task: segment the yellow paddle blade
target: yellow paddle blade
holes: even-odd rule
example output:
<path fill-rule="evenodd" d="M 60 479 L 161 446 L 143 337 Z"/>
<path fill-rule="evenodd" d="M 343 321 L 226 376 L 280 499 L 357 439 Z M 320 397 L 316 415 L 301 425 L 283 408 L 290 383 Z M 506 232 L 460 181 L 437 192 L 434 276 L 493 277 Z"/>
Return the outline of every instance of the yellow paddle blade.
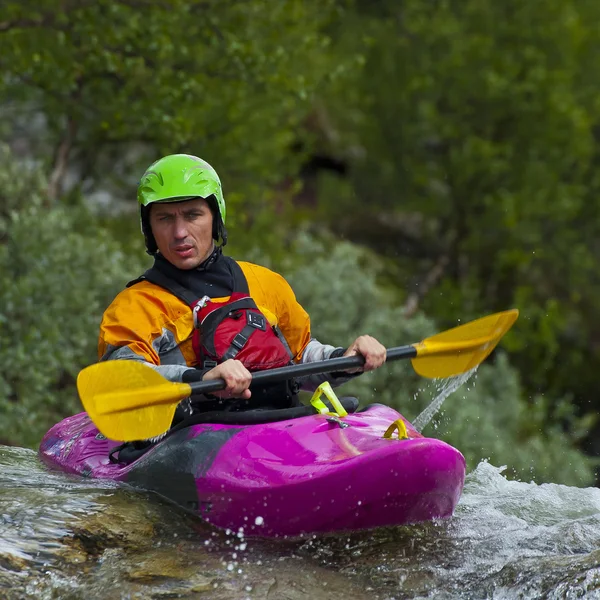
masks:
<path fill-rule="evenodd" d="M 77 387 L 81 401 L 86 411 L 101 433 L 111 440 L 124 441 L 147 439 L 164 433 L 170 426 L 178 403 L 191 394 L 190 384 L 170 382 L 147 365 L 129 360 L 119 360 L 94 364 L 82 370 L 77 377 Z"/>
<path fill-rule="evenodd" d="M 469 371 L 481 363 L 492 351 L 504 335 L 512 326 L 518 317 L 519 312 L 516 308 L 507 311 L 496 313 L 470 322 L 430 337 L 414 345 L 417 351 L 417 357 L 411 360 L 414 370 L 421 376 L 431 378 L 445 378 Z"/>

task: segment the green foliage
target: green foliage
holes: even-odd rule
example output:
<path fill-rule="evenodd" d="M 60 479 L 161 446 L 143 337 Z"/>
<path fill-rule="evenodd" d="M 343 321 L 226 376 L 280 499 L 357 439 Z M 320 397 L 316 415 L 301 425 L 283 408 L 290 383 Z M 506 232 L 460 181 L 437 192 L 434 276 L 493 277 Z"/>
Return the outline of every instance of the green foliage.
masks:
<path fill-rule="evenodd" d="M 347 163 L 349 176 L 345 182 L 330 176 L 321 178 L 321 211 L 335 229 L 354 241 L 359 241 L 395 260 L 389 275 L 405 281 L 409 292 L 420 296 L 422 308 L 445 324 L 516 306 L 521 310 L 521 318 L 506 340 L 529 390 L 558 398 L 572 390 L 583 411 L 597 405 L 598 320 L 597 313 L 600 217 L 597 131 L 600 121 L 595 62 L 600 43 L 600 4 L 573 0 L 540 0 L 535 2 L 482 0 L 426 2 L 419 0 L 373 2 L 354 2 L 335 40 L 339 53 L 363 52 L 366 66 L 325 98 L 332 132 L 321 147 Z"/>
<path fill-rule="evenodd" d="M 466 457 L 469 468 L 473 468 L 485 457 L 498 466 L 507 464 L 509 473 L 524 480 L 551 481 L 574 485 L 589 485 L 593 480 L 594 462 L 577 449 L 577 442 L 588 432 L 591 422 L 577 419 L 569 402 L 561 402 L 562 412 L 553 412 L 541 396 L 529 405 L 515 368 L 510 366 L 505 354 L 498 351 L 494 362 L 486 361 L 473 378 L 448 397 L 441 411 L 424 430 L 424 434 L 443 439 L 461 450 Z M 348 242 L 337 244 L 330 249 L 311 238 L 300 236 L 296 249 L 296 265 L 289 278 L 299 299 L 311 316 L 313 335 L 322 341 L 336 345 L 349 345 L 359 334 L 370 333 L 388 347 L 417 342 L 439 330 L 433 322 L 420 313 L 408 319 L 385 291 L 377 284 L 378 262 Z M 408 361 L 398 361 L 345 384 L 340 393 L 358 396 L 363 404 L 378 402 L 394 407 L 412 421 L 452 382 L 423 380 L 415 374 Z"/>
<path fill-rule="evenodd" d="M 124 179 L 132 187 L 150 161 L 163 154 L 180 151 L 197 154 L 214 164 L 224 181 L 227 200 L 235 203 L 240 192 L 257 206 L 267 188 L 291 171 L 299 157 L 289 151 L 318 83 L 334 74 L 327 52 L 329 38 L 320 31 L 332 15 L 333 0 L 230 1 L 216 0 L 171 0 L 167 2 L 112 0 L 79 3 L 48 0 L 35 4 L 10 1 L 4 8 L 0 23 L 0 64 L 4 76 L 0 82 L 0 99 L 13 107 L 12 119 L 24 123 L 34 111 L 46 117 L 49 153 L 62 146 L 88 183 L 99 182 L 103 189 Z"/>
<path fill-rule="evenodd" d="M 44 178 L 36 170 L 30 172 L 13 162 L 5 147 L 0 147 L 0 182 L 2 211 L 0 215 L 0 414 L 0 440 L 31 446 L 37 445 L 48 427 L 61 418 L 82 410 L 74 386 L 75 377 L 80 369 L 96 359 L 97 334 L 102 311 L 127 280 L 140 273 L 140 261 L 124 254 L 106 232 L 96 228 L 91 214 L 82 207 L 44 206 L 45 194 Z"/>

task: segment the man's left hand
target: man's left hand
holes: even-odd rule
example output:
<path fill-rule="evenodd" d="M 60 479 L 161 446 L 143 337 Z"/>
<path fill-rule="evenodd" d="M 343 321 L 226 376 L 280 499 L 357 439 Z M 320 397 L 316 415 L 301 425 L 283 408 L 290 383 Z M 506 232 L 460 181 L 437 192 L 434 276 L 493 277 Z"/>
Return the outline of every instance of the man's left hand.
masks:
<path fill-rule="evenodd" d="M 360 368 L 347 370 L 349 373 L 370 371 L 379 368 L 386 360 L 386 349 L 379 341 L 369 335 L 364 335 L 357 338 L 348 348 L 343 356 L 349 356 L 360 355 L 364 357 L 365 361 L 364 366 Z"/>

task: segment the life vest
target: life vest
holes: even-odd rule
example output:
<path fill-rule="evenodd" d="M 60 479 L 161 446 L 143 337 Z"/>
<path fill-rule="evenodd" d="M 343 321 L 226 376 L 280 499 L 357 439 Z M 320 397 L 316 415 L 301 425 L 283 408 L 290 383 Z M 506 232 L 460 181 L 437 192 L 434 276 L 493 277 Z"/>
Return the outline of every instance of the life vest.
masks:
<path fill-rule="evenodd" d="M 193 313 L 194 332 L 191 337 L 198 368 L 209 369 L 228 359 L 240 360 L 249 371 L 263 370 L 285 366 L 292 362 L 292 354 L 284 337 L 276 327 L 271 326 L 267 319 L 250 296 L 247 281 L 241 268 L 233 259 L 224 256 L 220 259 L 227 261 L 233 275 L 233 290 L 229 299 L 224 302 L 215 302 L 206 294 L 198 298 L 198 288 L 193 292 L 158 269 L 155 265 L 148 270 L 138 279 L 127 286 L 145 280 L 165 288 L 188 305 Z"/>

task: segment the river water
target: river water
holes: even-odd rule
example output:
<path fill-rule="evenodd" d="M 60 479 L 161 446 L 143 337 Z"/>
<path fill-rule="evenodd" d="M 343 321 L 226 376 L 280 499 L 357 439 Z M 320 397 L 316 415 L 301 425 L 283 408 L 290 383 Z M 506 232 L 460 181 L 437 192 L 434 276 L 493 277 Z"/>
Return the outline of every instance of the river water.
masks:
<path fill-rule="evenodd" d="M 271 541 L 245 538 L 242 532 L 216 531 L 158 497 L 107 482 L 85 480 L 47 471 L 32 450 L 0 446 L 0 597 L 7 600 L 32 598 L 51 599 L 207 598 L 224 599 L 371 599 L 462 598 L 477 599 L 600 598 L 600 489 L 508 481 L 500 468 L 482 461 L 467 477 L 464 493 L 452 520 L 366 532 L 296 540 Z"/>

